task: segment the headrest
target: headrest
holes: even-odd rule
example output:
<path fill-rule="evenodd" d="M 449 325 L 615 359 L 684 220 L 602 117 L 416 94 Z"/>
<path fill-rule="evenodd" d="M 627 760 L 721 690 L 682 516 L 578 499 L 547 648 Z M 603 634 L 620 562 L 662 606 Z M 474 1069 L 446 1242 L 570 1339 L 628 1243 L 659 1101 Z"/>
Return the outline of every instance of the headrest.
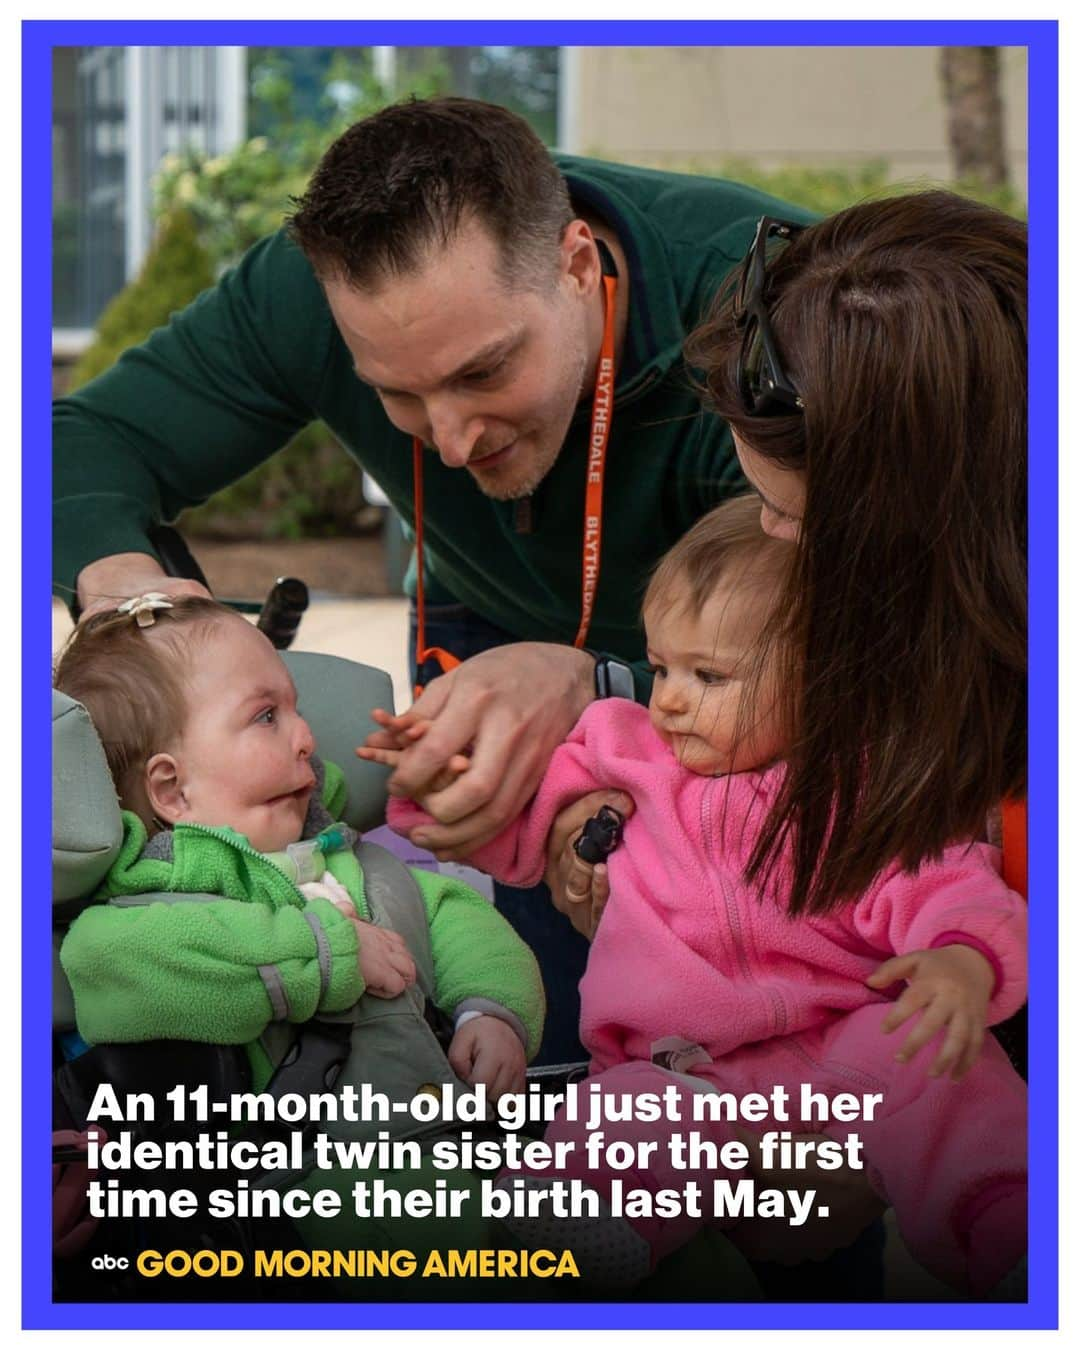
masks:
<path fill-rule="evenodd" d="M 52 691 L 52 860 L 54 905 L 86 895 L 100 882 L 117 855 L 123 838 L 120 810 L 102 747 L 85 708 L 57 690 Z"/>
<path fill-rule="evenodd" d="M 120 809 L 99 738 L 84 707 L 58 691 L 53 690 L 53 904 L 88 895 L 97 886 L 116 857 L 123 839 Z M 388 769 L 358 759 L 353 752 L 374 726 L 368 713 L 376 706 L 394 710 L 391 678 L 381 670 L 332 656 L 314 653 L 284 652 L 284 658 L 296 683 L 300 706 L 313 731 L 320 755 L 341 765 L 349 794 L 343 818 L 361 832 L 384 822 Z"/>
<path fill-rule="evenodd" d="M 360 832 L 372 829 L 384 823 L 390 770 L 357 758 L 355 749 L 377 725 L 369 718 L 372 707 L 394 710 L 392 681 L 385 671 L 346 659 L 317 653 L 285 651 L 281 653 L 297 687 L 299 708 L 310 725 L 321 757 L 337 763 L 343 770 L 348 791 L 345 820 Z"/>

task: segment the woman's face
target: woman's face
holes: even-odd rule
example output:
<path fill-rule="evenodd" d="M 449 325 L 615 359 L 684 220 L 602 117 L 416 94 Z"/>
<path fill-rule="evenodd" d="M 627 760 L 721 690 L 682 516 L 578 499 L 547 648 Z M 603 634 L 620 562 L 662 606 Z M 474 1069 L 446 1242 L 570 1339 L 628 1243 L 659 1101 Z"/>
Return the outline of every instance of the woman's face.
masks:
<path fill-rule="evenodd" d="M 805 476 L 801 471 L 784 468 L 750 448 L 735 434 L 734 441 L 737 455 L 744 473 L 751 487 L 761 499 L 761 526 L 764 532 L 774 537 L 793 541 L 798 538 L 805 504 Z"/>

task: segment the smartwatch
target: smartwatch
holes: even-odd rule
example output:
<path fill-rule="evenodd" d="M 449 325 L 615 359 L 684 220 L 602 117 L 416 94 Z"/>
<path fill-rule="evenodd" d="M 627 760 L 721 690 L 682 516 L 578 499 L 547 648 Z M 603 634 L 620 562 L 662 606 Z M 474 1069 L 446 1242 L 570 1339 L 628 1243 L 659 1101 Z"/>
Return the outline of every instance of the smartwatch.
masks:
<path fill-rule="evenodd" d="M 595 693 L 597 698 L 619 697 L 633 701 L 635 697 L 635 689 L 632 669 L 628 664 L 613 658 L 600 656 L 596 659 L 595 670 Z"/>

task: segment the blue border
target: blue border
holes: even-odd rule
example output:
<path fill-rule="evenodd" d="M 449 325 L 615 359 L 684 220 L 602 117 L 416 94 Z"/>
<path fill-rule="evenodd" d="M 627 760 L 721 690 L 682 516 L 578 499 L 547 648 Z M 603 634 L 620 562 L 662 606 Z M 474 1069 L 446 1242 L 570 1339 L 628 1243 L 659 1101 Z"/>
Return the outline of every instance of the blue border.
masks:
<path fill-rule="evenodd" d="M 1025 45 L 1029 51 L 1030 243 L 1031 263 L 1030 464 L 1031 564 L 1030 837 L 1031 943 L 1030 1056 L 1030 1302 L 1025 1305 L 931 1304 L 222 1304 L 54 1305 L 50 1298 L 49 1169 L 50 1108 L 50 978 L 42 955 L 50 949 L 49 916 L 41 894 L 40 870 L 25 865 L 23 980 L 23 1325 L 28 1328 L 473 1328 L 768 1328 L 1043 1329 L 1057 1326 L 1058 1212 L 1057 639 L 1058 36 L 1054 21 L 623 23 L 595 22 L 163 22 L 31 21 L 23 23 L 23 516 L 22 667 L 24 710 L 23 802 L 35 805 L 51 799 L 46 674 L 50 657 L 49 534 L 43 503 L 50 498 L 49 407 L 51 396 L 50 258 L 51 48 L 64 45 L 221 44 L 335 45 L 496 43 L 574 45 Z M 38 810 L 24 811 L 23 856 L 28 861 L 41 853 Z"/>

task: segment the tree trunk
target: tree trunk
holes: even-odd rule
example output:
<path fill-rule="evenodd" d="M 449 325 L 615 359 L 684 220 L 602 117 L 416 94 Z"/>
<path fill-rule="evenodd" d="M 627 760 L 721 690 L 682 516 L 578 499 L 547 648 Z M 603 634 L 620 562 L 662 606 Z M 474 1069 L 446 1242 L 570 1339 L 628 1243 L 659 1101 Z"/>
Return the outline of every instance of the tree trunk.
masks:
<path fill-rule="evenodd" d="M 1007 181 L 1004 147 L 1003 111 L 1000 90 L 1000 49 L 996 47 L 942 47 L 941 52 L 941 70 L 947 113 L 948 133 L 954 178 L 988 187 L 1003 186 Z"/>

